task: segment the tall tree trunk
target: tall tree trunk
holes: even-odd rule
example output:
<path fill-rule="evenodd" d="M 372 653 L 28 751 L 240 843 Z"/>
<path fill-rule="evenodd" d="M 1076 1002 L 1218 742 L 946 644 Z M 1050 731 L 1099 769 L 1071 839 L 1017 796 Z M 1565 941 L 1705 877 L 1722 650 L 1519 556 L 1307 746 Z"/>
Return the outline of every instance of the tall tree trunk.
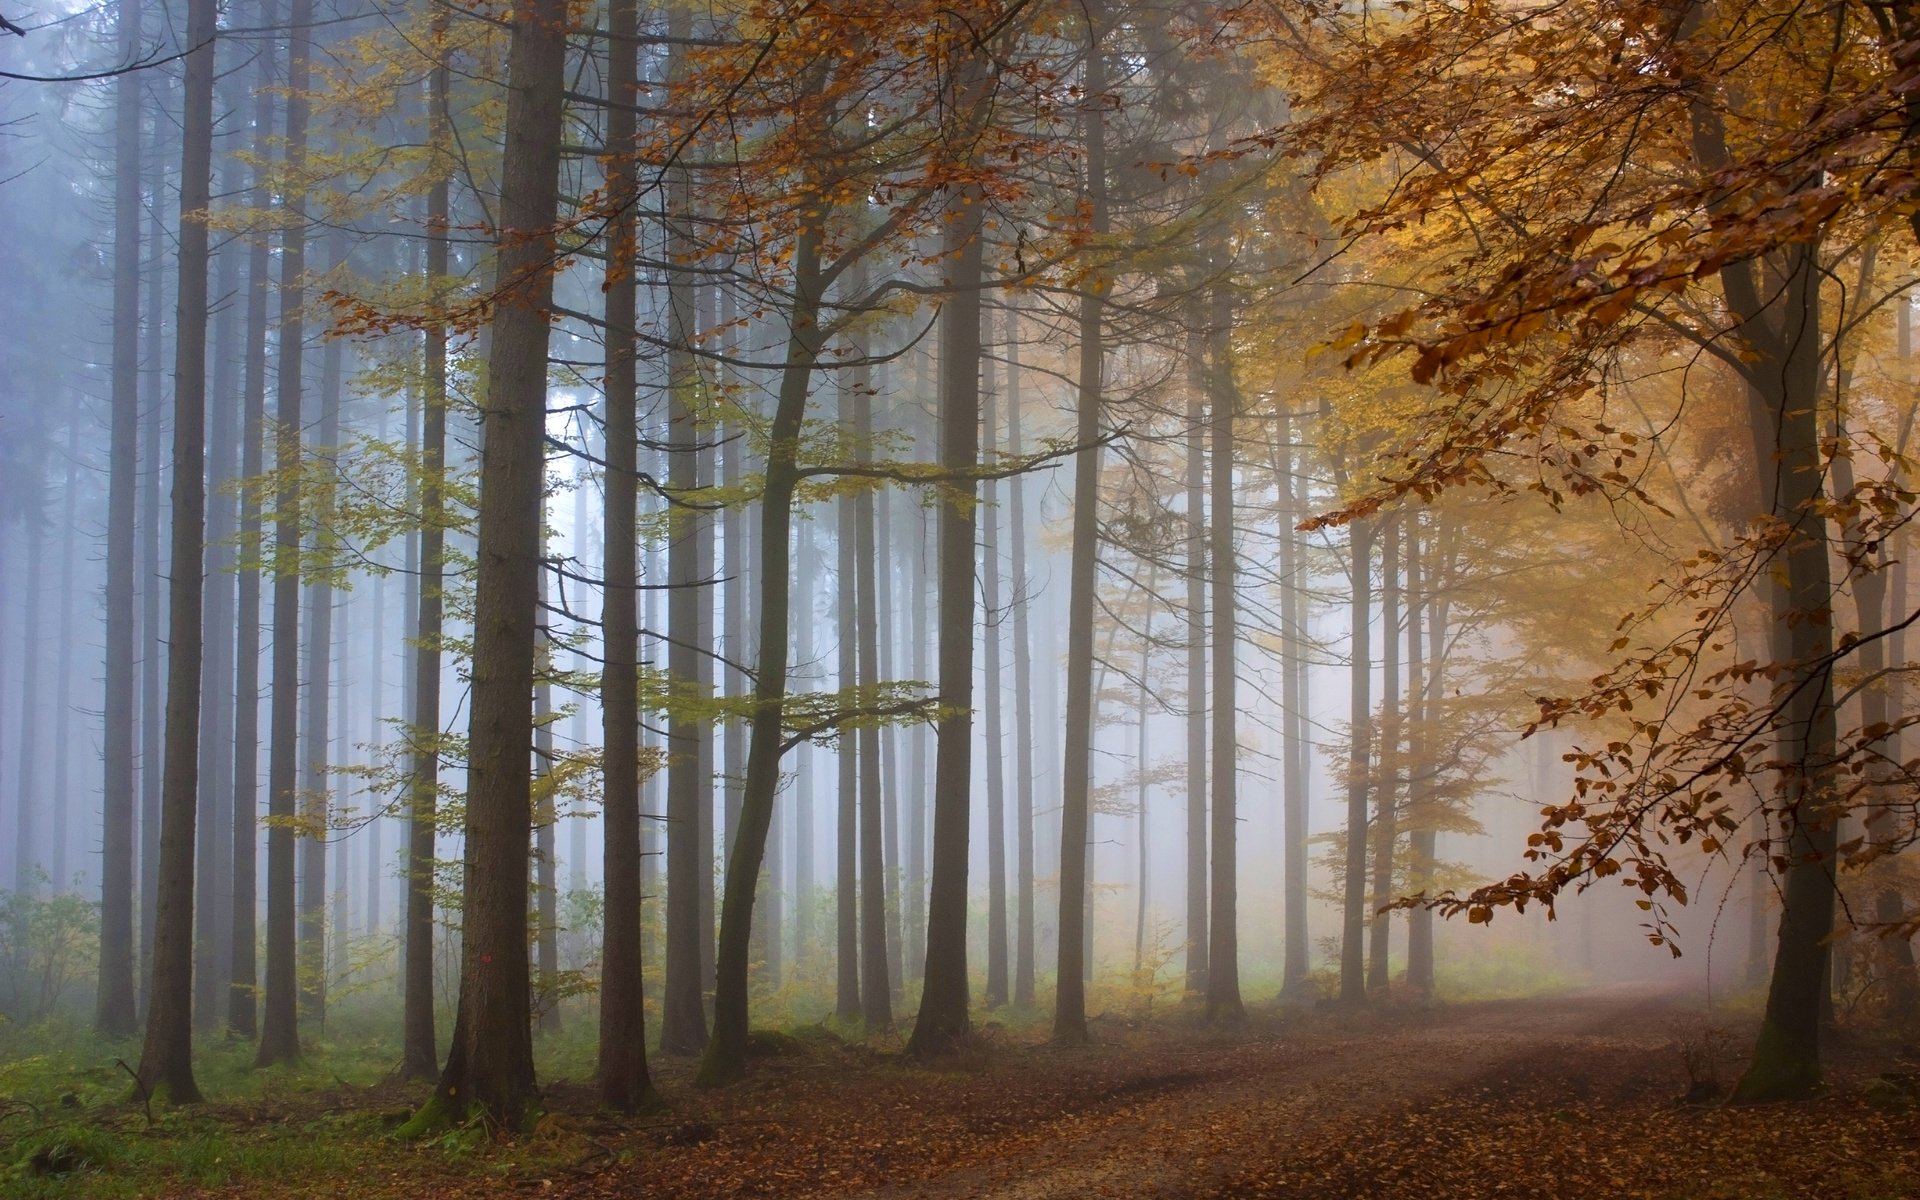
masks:
<path fill-rule="evenodd" d="M 1374 822 L 1371 839 L 1373 888 L 1367 987 L 1381 990 L 1388 986 L 1392 912 L 1386 908 L 1393 898 L 1394 850 L 1397 837 L 1397 806 L 1400 783 L 1400 631 L 1401 611 L 1400 550 L 1402 518 L 1396 513 L 1384 521 L 1382 556 L 1382 696 L 1378 755 L 1380 764 L 1379 786 L 1374 799 Z"/>
<path fill-rule="evenodd" d="M 210 205 L 216 0 L 189 0 L 179 203 L 172 520 L 167 719 L 155 941 L 146 1033 L 137 1074 L 144 1089 L 180 1104 L 200 1101 L 191 1063 L 195 822 L 198 787 L 198 736 L 202 662 L 202 609 L 205 525 L 205 414 L 209 241 L 205 212 Z"/>
<path fill-rule="evenodd" d="M 443 1071 L 435 1096 L 453 1117 L 479 1107 L 498 1128 L 517 1129 L 523 1124 L 535 1085 L 529 1013 L 527 864 L 529 852 L 531 710 L 543 502 L 548 343 L 568 16 L 566 0 L 528 0 L 516 6 L 511 43 L 497 254 L 501 293 L 492 324 L 479 496 L 459 1030 L 461 1043 Z"/>
<path fill-rule="evenodd" d="M 238 248 L 230 246 L 218 253 L 213 294 L 219 305 L 214 324 L 208 439 L 210 500 L 206 536 L 208 555 L 205 627 L 209 632 L 203 673 L 210 686 L 202 709 L 199 774 L 206 803 L 198 824 L 195 931 L 196 957 L 194 1020 L 196 1031 L 212 1032 L 221 1022 L 221 992 L 231 975 L 232 807 L 217 802 L 231 795 L 236 694 L 231 692 L 237 603 L 233 544 L 238 514 L 229 484 L 237 477 L 241 399 L 236 386 L 235 355 L 236 308 L 229 299 L 238 287 Z M 239 159 L 230 155 L 222 161 L 221 192 L 231 196 L 241 192 Z M 241 89 L 233 86 L 224 96 L 238 109 Z"/>
<path fill-rule="evenodd" d="M 133 977 L 134 943 L 134 679 L 135 671 L 134 586 L 135 499 L 137 483 L 140 226 L 140 74 L 128 72 L 116 79 L 113 317 L 106 554 L 101 902 L 99 967 L 96 988 L 95 1030 L 110 1038 L 130 1037 L 138 1025 Z M 116 30 L 122 61 L 132 61 L 141 51 L 141 0 L 120 0 Z"/>
<path fill-rule="evenodd" d="M 859 817 L 861 960 L 860 976 L 862 1016 L 869 1031 L 892 1027 L 892 971 L 888 959 L 887 920 L 887 866 L 884 856 L 882 773 L 880 729 L 868 721 L 858 732 L 860 747 L 860 808 Z M 876 697 L 879 689 L 879 628 L 886 618 L 877 605 L 875 511 L 872 489 L 863 489 L 855 496 L 855 576 L 858 648 L 858 681 L 863 697 Z M 867 362 L 868 348 L 860 338 L 851 339 L 854 361 L 849 370 L 856 462 L 870 462 L 873 433 L 871 369 Z M 857 296 L 866 290 L 864 273 L 857 264 L 848 275 L 848 290 Z"/>
<path fill-rule="evenodd" d="M 304 281 L 306 241 L 304 202 L 296 191 L 285 198 L 288 223 L 282 234 L 277 392 L 276 468 L 282 479 L 276 502 L 273 639 L 270 693 L 269 829 L 267 837 L 267 919 L 264 1012 L 256 1065 L 291 1063 L 299 1058 L 296 949 L 295 834 L 290 825 L 298 799 L 299 744 L 300 490 Z M 304 173 L 307 154 L 308 85 L 314 0 L 292 0 L 287 80 L 285 152 L 288 175 L 298 180 Z"/>
<path fill-rule="evenodd" d="M 1086 1042 L 1085 979 L 1089 965 L 1086 944 L 1090 899 L 1087 882 L 1091 809 L 1091 763 L 1094 735 L 1093 629 L 1098 560 L 1099 488 L 1102 454 L 1098 442 L 1102 412 L 1104 345 L 1100 275 L 1092 275 L 1081 285 L 1078 316 L 1079 352 L 1076 410 L 1076 441 L 1066 666 L 1066 686 L 1056 993 L 1053 1035 L 1056 1041 L 1074 1045 Z M 1094 236 L 1106 233 L 1105 131 L 1102 113 L 1106 83 L 1101 21 L 1097 8 L 1089 10 L 1082 127 L 1086 161 L 1086 194 Z"/>
<path fill-rule="evenodd" d="M 738 1078 L 747 1066 L 747 977 L 753 938 L 753 900 L 780 786 L 781 743 L 787 686 L 787 616 L 792 603 L 788 538 L 793 530 L 793 496 L 801 478 L 799 455 L 808 394 L 822 345 L 820 306 L 824 284 L 820 270 L 820 235 L 815 228 L 805 228 L 793 245 L 793 306 L 787 327 L 787 350 L 766 458 L 766 485 L 760 503 L 760 653 L 753 692 L 753 720 L 747 743 L 747 778 L 741 799 L 741 818 L 726 870 L 726 889 L 720 914 L 720 943 L 714 964 L 714 1031 L 699 1073 L 699 1084 L 714 1085 Z"/>
<path fill-rule="evenodd" d="M 1143 975 L 1150 894 L 1149 815 L 1149 772 L 1150 756 L 1149 723 L 1150 675 L 1153 645 L 1152 630 L 1157 580 L 1157 563 L 1150 563 L 1144 592 L 1146 599 L 1142 621 L 1139 689 L 1136 699 L 1135 795 L 1136 805 L 1136 914 L 1134 940 L 1133 973 L 1136 988 L 1146 981 Z"/>
<path fill-rule="evenodd" d="M 977 466 L 979 437 L 982 250 L 982 205 L 977 189 L 969 186 L 950 191 L 957 210 L 943 230 L 942 247 L 952 289 L 940 311 L 940 465 L 953 480 L 945 485 L 939 511 L 938 723 L 932 806 L 932 848 L 924 976 L 920 1007 L 908 1046 L 910 1057 L 936 1055 L 970 1034 L 966 935 L 973 709 L 973 636 L 977 486 L 960 480 Z M 953 67 L 952 110 L 970 124 L 984 108 L 985 77 L 979 57 L 972 53 Z"/>
<path fill-rule="evenodd" d="M 1245 1022 L 1238 972 L 1237 875 L 1237 751 L 1236 646 L 1237 630 L 1234 535 L 1234 422 L 1238 405 L 1232 362 L 1232 305 L 1225 282 L 1213 285 L 1209 340 L 1211 433 L 1210 560 L 1213 604 L 1211 862 L 1207 1011 L 1209 1021 L 1238 1024 Z M 1224 254 L 1215 265 L 1225 270 Z"/>
<path fill-rule="evenodd" d="M 13 854 L 13 891 L 26 897 L 43 892 L 35 869 L 45 865 L 37 860 L 38 836 L 35 820 L 40 785 L 38 768 L 45 759 L 38 722 L 44 705 L 36 701 L 20 703 L 18 715 L 15 790 L 15 826 Z M 47 607 L 44 594 L 45 569 L 44 556 L 49 537 L 44 502 L 45 471 L 36 466 L 25 490 L 31 498 L 22 523 L 26 554 L 20 630 L 20 673 L 23 701 L 28 686 L 38 687 L 45 640 L 41 623 Z"/>
<path fill-rule="evenodd" d="M 793 961 L 796 971 L 805 972 L 813 958 L 814 922 L 815 784 L 816 756 L 810 741 L 795 747 L 794 854 L 792 879 L 793 929 Z M 817 540 L 815 532 L 818 518 L 796 522 L 795 589 L 804 605 L 794 625 L 794 662 L 809 672 L 807 691 L 818 690 L 815 661 L 815 630 L 820 579 L 816 569 Z"/>
<path fill-rule="evenodd" d="M 908 736 L 907 802 L 905 919 L 908 958 L 902 973 L 924 978 L 925 954 L 929 796 L 929 730 L 924 722 L 915 724 Z M 922 504 L 914 511 L 917 528 L 913 543 L 906 632 L 909 644 L 909 672 L 916 681 L 929 680 L 930 648 L 933 632 L 929 624 L 928 581 L 931 538 L 927 508 Z M 932 352 L 924 346 L 914 355 L 914 416 L 912 433 L 917 453 L 930 438 L 925 414 L 933 408 Z"/>
<path fill-rule="evenodd" d="M 674 701 L 668 713 L 666 939 L 660 1050 L 669 1055 L 697 1054 L 707 1045 L 707 1025 L 702 993 L 703 897 L 711 892 L 712 860 L 701 856 L 702 828 L 711 825 L 710 781 L 703 760 L 711 736 L 703 721 L 687 711 L 706 702 L 700 611 L 706 604 L 699 553 L 709 523 L 698 509 L 686 508 L 675 515 L 668 550 L 668 672 Z M 699 486 L 694 400 L 697 383 L 692 348 L 696 322 L 693 278 L 685 269 L 668 268 L 668 393 L 669 488 L 680 496 Z M 685 220 L 691 198 L 687 171 L 669 171 L 666 193 L 668 259 L 673 265 L 687 262 L 694 248 Z M 668 80 L 671 87 L 683 84 L 687 69 L 684 42 L 692 33 L 690 10 L 675 5 L 669 11 Z"/>
<path fill-rule="evenodd" d="M 260 677 L 262 521 L 258 496 L 250 488 L 239 498 L 238 529 L 245 561 L 238 580 L 234 674 L 235 716 L 232 773 L 232 824 L 231 961 L 228 975 L 227 1024 L 232 1035 L 251 1039 L 257 1032 L 257 896 Z M 270 248 L 266 235 L 249 239 L 245 351 L 242 477 L 255 478 L 262 472 L 264 453 L 268 298 L 273 287 Z M 271 42 L 256 49 L 253 121 L 256 136 L 264 138 L 272 127 L 273 106 L 271 92 L 275 54 Z M 251 171 L 249 203 L 255 215 L 265 217 L 272 203 L 266 163 L 258 163 Z M 278 19 L 279 5 L 271 0 L 261 8 L 261 19 L 271 27 Z"/>
<path fill-rule="evenodd" d="M 858 834 L 859 741 L 857 725 L 849 721 L 841 726 L 836 744 L 837 792 L 835 834 L 836 1018 L 856 1021 L 864 1015 L 859 963 Z M 843 701 L 858 685 L 858 656 L 857 519 L 853 496 L 841 495 L 835 507 L 837 645 L 836 679 Z M 840 420 L 843 425 L 852 425 L 855 402 L 851 381 L 843 378 L 839 391 Z"/>
<path fill-rule="evenodd" d="M 1784 798 L 1788 864 L 1777 947 L 1762 1026 L 1752 1061 L 1732 1094 L 1737 1103 L 1804 1095 L 1819 1085 L 1820 1000 L 1827 982 L 1828 938 L 1833 924 L 1837 841 L 1833 757 L 1837 735 L 1831 671 L 1832 622 L 1808 618 L 1829 608 L 1832 594 L 1823 498 L 1818 395 L 1820 386 L 1819 277 L 1814 247 L 1797 246 L 1786 253 L 1778 296 L 1763 305 L 1750 281 L 1751 265 L 1724 271 L 1730 303 L 1764 360 L 1753 373 L 1759 403 L 1753 410 L 1756 446 L 1777 435 L 1777 517 L 1788 523 L 1785 596 L 1772 615 L 1776 627 L 1787 627 L 1792 668 L 1775 688 L 1783 704 L 1783 761 L 1789 765 Z"/>
<path fill-rule="evenodd" d="M 601 1101 L 608 1107 L 626 1112 L 651 1101 L 653 1092 L 646 1056 L 641 940 L 642 915 L 639 753 L 637 567 L 638 392 L 634 335 L 637 325 L 637 279 L 625 266 L 638 254 L 638 222 L 633 206 L 638 175 L 633 157 L 636 116 L 625 107 L 637 98 L 638 0 L 612 0 L 609 7 L 610 56 L 607 140 L 609 200 L 618 214 L 608 229 L 609 269 L 606 294 L 605 458 L 603 523 L 605 588 L 601 619 L 604 650 L 601 698 L 603 741 L 603 883 L 605 896 L 597 1078 Z"/>
<path fill-rule="evenodd" d="M 1187 710 L 1186 915 L 1186 992 L 1197 996 L 1206 994 L 1210 943 L 1208 923 L 1207 770 L 1207 660 L 1205 466 L 1204 322 L 1195 311 L 1187 337 L 1188 403 L 1186 414 L 1185 530 Z"/>
<path fill-rule="evenodd" d="M 759 541 L 760 629 L 740 826 L 727 866 L 717 952 L 713 1033 L 697 1081 L 708 1086 L 734 1080 L 744 1072 L 749 1018 L 748 980 L 754 898 L 778 794 L 788 667 L 787 655 L 790 597 L 790 539 L 795 491 L 800 478 L 800 443 L 809 391 L 822 344 L 819 319 L 823 288 L 818 231 L 809 227 L 796 236 L 793 254 L 793 296 L 784 366 L 769 439 Z"/>
<path fill-rule="evenodd" d="M 538 575 L 537 597 L 533 749 L 533 779 L 537 795 L 532 815 L 535 832 L 533 883 L 536 909 L 537 988 L 552 987 L 558 973 L 558 903 L 555 846 L 556 803 L 550 781 L 554 762 L 552 688 L 552 633 L 548 625 L 546 574 L 544 560 Z M 548 996 L 539 1013 L 538 1028 L 543 1032 L 559 1031 L 562 1022 L 557 1000 Z M 543 538 L 540 558 L 546 558 Z"/>
<path fill-rule="evenodd" d="M 431 1079 L 439 1072 L 433 992 L 434 944 L 433 898 L 441 726 L 440 700 L 446 507 L 444 489 L 448 370 L 448 329 L 436 319 L 425 330 L 420 462 L 421 529 L 419 534 L 418 569 L 408 722 L 410 746 L 407 803 L 406 887 L 404 921 L 402 1077 L 415 1080 Z M 447 177 L 437 164 L 426 202 L 426 285 L 433 304 L 440 304 L 450 264 L 450 201 Z M 445 153 L 451 130 L 448 103 L 450 75 L 443 48 L 448 23 L 444 10 L 436 10 L 432 30 L 436 59 L 429 78 L 428 141 L 435 157 Z"/>
<path fill-rule="evenodd" d="M 307 632 L 304 723 L 305 751 L 300 770 L 301 823 L 298 943 L 301 1017 L 324 1028 L 329 961 L 327 954 L 328 851 L 331 835 L 331 791 L 333 672 L 335 593 L 327 574 L 307 588 L 310 626 Z M 322 351 L 319 422 L 316 432 L 319 456 L 330 463 L 338 450 L 343 362 L 340 342 L 329 338 Z M 334 486 L 329 482 L 307 499 L 313 509 L 319 553 L 329 561 L 338 548 L 330 532 L 334 523 Z M 329 271 L 340 266 L 344 258 L 344 234 L 337 228 L 330 230 L 325 242 Z"/>
<path fill-rule="evenodd" d="M 1280 491 L 1279 568 L 1281 579 L 1282 759 L 1284 871 L 1283 916 L 1284 955 L 1282 996 L 1296 1001 L 1306 996 L 1310 963 L 1308 923 L 1307 737 L 1303 615 L 1299 537 L 1296 530 L 1302 508 L 1298 485 L 1292 416 L 1283 406 L 1276 425 L 1277 473 Z"/>
<path fill-rule="evenodd" d="M 1420 520 L 1417 511 L 1408 517 L 1406 548 L 1408 780 L 1407 816 L 1409 825 L 1408 891 L 1415 895 L 1429 893 L 1433 888 L 1434 814 L 1430 810 L 1432 766 L 1429 762 L 1429 724 L 1434 711 L 1429 701 L 1424 629 L 1429 605 Z M 1433 910 L 1418 906 L 1408 912 L 1407 983 L 1414 991 L 1431 996 L 1434 981 Z"/>
<path fill-rule="evenodd" d="M 982 580 L 985 633 L 983 685 L 984 745 L 988 839 L 988 902 L 986 1006 L 990 1010 L 1005 1005 L 1009 1000 L 1007 918 L 1006 795 L 1003 723 L 999 514 L 996 482 L 990 479 L 982 482 L 982 508 L 985 524 L 982 540 Z M 987 358 L 982 396 L 983 460 L 990 465 L 998 461 L 996 385 L 992 358 Z"/>
<path fill-rule="evenodd" d="M 54 894 L 59 895 L 73 889 L 74 881 L 68 874 L 68 815 L 72 806 L 69 797 L 71 689 L 73 670 L 73 574 L 74 543 L 80 538 L 76 522 L 77 494 L 81 471 L 79 460 L 79 421 L 77 413 L 69 414 L 62 497 L 63 515 L 58 527 L 61 549 L 57 595 L 61 598 L 57 640 L 54 695 L 53 774 L 49 792 L 50 844 L 47 848 L 47 867 Z"/>
<path fill-rule="evenodd" d="M 161 554 L 165 515 L 162 502 L 166 455 L 162 449 L 166 403 L 163 394 L 164 321 L 164 246 L 171 244 L 161 217 L 166 174 L 156 145 L 150 148 L 153 180 L 150 200 L 146 286 L 145 406 L 141 447 L 142 477 L 140 570 L 141 584 L 140 814 L 140 918 L 141 928 L 139 981 L 143 986 L 151 981 L 159 866 L 163 765 L 163 684 L 167 650 L 161 599 L 165 577 Z M 29 575 L 40 578 L 30 547 Z M 142 1012 L 150 998 L 142 993 Z"/>
<path fill-rule="evenodd" d="M 1017 838 L 1013 1005 L 1029 1009 L 1035 1001 L 1034 795 L 1034 735 L 1029 591 L 1024 477 L 1016 474 L 1010 482 L 1011 572 L 1013 595 L 1013 653 L 1015 720 L 1015 778 Z M 1007 398 L 1010 454 L 1023 454 L 1017 309 L 1007 308 Z"/>
<path fill-rule="evenodd" d="M 1362 518 L 1349 522 L 1350 546 L 1351 627 L 1350 694 L 1350 750 L 1347 782 L 1347 831 L 1340 983 L 1340 1000 L 1353 1005 L 1365 1001 L 1365 960 L 1366 904 L 1369 791 L 1368 782 L 1371 703 L 1371 565 L 1374 531 L 1371 519 Z"/>

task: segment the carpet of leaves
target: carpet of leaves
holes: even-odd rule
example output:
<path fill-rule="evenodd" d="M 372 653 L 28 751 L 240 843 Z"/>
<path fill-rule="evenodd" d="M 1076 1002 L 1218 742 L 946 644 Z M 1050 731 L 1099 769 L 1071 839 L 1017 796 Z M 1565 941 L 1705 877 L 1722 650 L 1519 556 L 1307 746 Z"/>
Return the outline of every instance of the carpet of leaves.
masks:
<path fill-rule="evenodd" d="M 1174 1019 L 1144 1025 L 1098 1021 L 1094 1047 L 1067 1051 L 989 1030 L 966 1056 L 924 1067 L 822 1036 L 775 1044 L 744 1085 L 711 1093 L 690 1087 L 690 1063 L 659 1063 L 665 1110 L 625 1119 L 595 1112 L 588 1088 L 550 1084 L 547 1115 L 531 1136 L 453 1157 L 436 1145 L 378 1148 L 351 1165 L 356 1195 L 708 1198 L 733 1197 L 999 1197 L 1005 1200 L 1118 1197 L 1652 1197 L 1676 1200 L 1920 1197 L 1920 1114 L 1909 1104 L 1872 1103 L 1866 1088 L 1882 1071 L 1913 1071 L 1895 1044 L 1859 1040 L 1840 1047 L 1825 1095 L 1808 1102 L 1739 1109 L 1682 1103 L 1689 1084 L 1684 1048 L 1709 1021 L 1675 1000 L 1589 999 L 1257 1016 L 1249 1029 L 1227 1035 Z M 245 1195 L 339 1194 L 340 1180 L 313 1179 Z M 1751 1029 L 1725 1020 L 1724 1047 L 1742 1047 Z M 1714 1068 L 1729 1083 L 1742 1064 L 1729 1050 Z"/>

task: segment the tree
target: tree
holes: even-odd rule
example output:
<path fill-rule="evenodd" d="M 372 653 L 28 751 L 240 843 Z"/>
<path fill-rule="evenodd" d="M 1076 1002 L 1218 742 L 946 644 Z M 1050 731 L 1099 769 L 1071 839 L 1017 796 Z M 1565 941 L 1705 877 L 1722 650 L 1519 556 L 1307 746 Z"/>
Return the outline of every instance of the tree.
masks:
<path fill-rule="evenodd" d="M 1237 897 L 1238 863 L 1236 644 L 1237 636 L 1234 533 L 1234 425 L 1238 408 L 1231 356 L 1231 299 L 1223 283 L 1212 287 L 1209 359 L 1211 461 L 1209 515 L 1212 610 L 1212 707 L 1213 711 L 1210 906 L 1206 1004 L 1208 1020 L 1232 1024 L 1244 1023 L 1245 1015 L 1239 990 Z"/>
<path fill-rule="evenodd" d="M 1093 626 L 1098 548 L 1097 540 L 1103 352 L 1102 281 L 1096 273 L 1082 283 L 1079 301 L 1079 368 L 1077 380 L 1076 453 L 1068 613 L 1060 886 L 1060 899 L 1054 1039 L 1069 1045 L 1087 1041 L 1084 989 L 1087 969 L 1085 950 L 1089 897 L 1086 877 L 1091 804 L 1091 762 L 1094 732 Z M 1090 228 L 1097 234 L 1106 233 L 1103 98 L 1106 89 L 1101 14 L 1089 11 L 1085 69 L 1085 108 L 1082 118 Z"/>
<path fill-rule="evenodd" d="M 608 142 L 608 202 L 617 214 L 608 231 L 610 280 L 606 295 L 606 471 L 604 483 L 605 595 L 601 619 L 605 650 L 602 680 L 605 914 L 599 1036 L 598 1083 L 603 1104 L 623 1111 L 646 1103 L 653 1093 L 646 1058 L 641 958 L 639 673 L 637 530 L 638 444 L 635 342 L 637 284 L 630 264 L 637 253 L 636 172 L 631 153 L 637 126 L 628 102 L 638 95 L 635 41 L 638 31 L 637 0 L 614 0 L 609 9 Z"/>
<path fill-rule="evenodd" d="M 205 427 L 209 244 L 206 209 L 211 201 L 214 63 L 217 10 L 215 0 L 190 0 L 186 43 L 195 49 L 186 57 L 181 169 L 173 459 L 174 472 L 166 745 L 157 912 L 146 1030 L 137 1076 L 143 1088 L 181 1104 L 200 1101 L 191 1063 L 195 821 L 198 787 L 198 750 L 205 545 Z"/>
<path fill-rule="evenodd" d="M 275 499 L 273 644 L 270 680 L 266 966 L 262 1025 L 255 1065 L 264 1066 L 295 1062 L 300 1054 L 298 1027 L 298 975 L 296 959 L 295 830 L 299 771 L 300 481 L 306 230 L 300 190 L 307 157 L 308 89 L 313 15 L 313 0 L 292 0 L 288 58 L 284 166 L 291 183 L 283 201 L 289 218 L 282 231 L 277 392 L 276 470 L 283 482 Z"/>
<path fill-rule="evenodd" d="M 924 977 L 921 1002 L 908 1046 L 909 1055 L 922 1058 L 942 1052 L 970 1033 L 966 961 L 967 853 L 970 818 L 974 588 L 977 484 L 970 477 L 978 462 L 981 328 L 982 208 L 978 187 L 963 184 L 947 189 L 954 211 L 943 230 L 941 248 L 952 293 L 940 310 L 939 462 L 947 477 L 938 515 L 938 720 L 932 810 L 932 846 Z M 950 144 L 964 147 L 968 130 L 983 118 L 991 83 L 978 56 L 984 50 L 957 36 L 943 85 L 950 90 L 954 119 L 961 123 Z"/>
<path fill-rule="evenodd" d="M 544 432 L 566 50 L 567 6 L 564 0 L 527 0 L 516 8 L 509 54 L 509 86 L 496 247 L 499 287 L 491 328 L 480 481 L 460 1008 L 457 1038 L 436 1090 L 436 1101 L 451 1116 L 477 1108 L 498 1127 L 517 1130 L 525 1121 L 534 1086 L 529 989 L 527 864 L 530 851 L 532 694 L 545 470 Z"/>
<path fill-rule="evenodd" d="M 136 462 L 139 419 L 138 386 L 140 172 L 139 168 L 140 80 L 129 72 L 116 81 L 112 382 L 106 563 L 105 697 L 101 933 L 95 1026 L 102 1035 L 126 1038 L 138 1028 L 133 976 L 134 909 L 134 565 Z M 120 0 L 117 36 L 123 58 L 135 54 L 141 38 L 140 0 Z"/>
<path fill-rule="evenodd" d="M 419 549 L 409 721 L 412 748 L 407 786 L 408 827 L 404 927 L 402 1076 L 411 1079 L 431 1079 L 439 1073 L 433 995 L 433 902 L 441 733 L 441 642 L 444 620 L 446 502 L 443 495 L 448 405 L 448 329 L 444 320 L 435 320 L 424 329 Z M 445 286 L 450 264 L 450 198 L 445 166 L 437 162 L 426 197 L 426 271 L 429 287 L 436 293 Z M 428 80 L 428 143 L 436 155 L 444 154 L 450 133 L 448 94 L 450 71 L 445 60 L 446 16 L 436 9 L 431 34 L 436 52 Z"/>

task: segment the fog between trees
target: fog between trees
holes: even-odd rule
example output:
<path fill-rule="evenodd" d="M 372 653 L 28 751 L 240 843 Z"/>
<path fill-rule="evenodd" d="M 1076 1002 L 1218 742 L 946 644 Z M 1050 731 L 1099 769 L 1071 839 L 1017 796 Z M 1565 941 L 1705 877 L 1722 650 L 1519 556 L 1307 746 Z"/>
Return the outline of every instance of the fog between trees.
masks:
<path fill-rule="evenodd" d="M 1820 1078 L 1822 1025 L 1914 1018 L 1914 779 L 1907 686 L 1913 398 L 1913 29 L 1904 6 L 1401 6 L 1371 15 L 1317 5 L 776 3 L 115 3 L 8 7 L 0 43 L 0 844 L 9 845 L 0 1003 L 7 1025 L 141 1038 L 139 1089 L 196 1100 L 195 1045 L 244 1038 L 261 1066 L 296 1061 L 340 1019 L 386 1031 L 399 1073 L 435 1083 L 414 1132 L 480 1111 L 506 1129 L 531 1120 L 540 1040 L 595 1027 L 595 1089 L 614 1110 L 653 1102 L 649 1056 L 695 1057 L 709 1086 L 748 1074 L 751 1031 L 829 1021 L 934 1061 L 1005 1020 L 1085 1043 L 1091 1017 L 1185 1016 L 1231 1030 L 1270 1005 L 1352 1007 L 1644 980 L 1752 995 L 1765 1014 L 1737 1099 L 1807 1095 Z"/>

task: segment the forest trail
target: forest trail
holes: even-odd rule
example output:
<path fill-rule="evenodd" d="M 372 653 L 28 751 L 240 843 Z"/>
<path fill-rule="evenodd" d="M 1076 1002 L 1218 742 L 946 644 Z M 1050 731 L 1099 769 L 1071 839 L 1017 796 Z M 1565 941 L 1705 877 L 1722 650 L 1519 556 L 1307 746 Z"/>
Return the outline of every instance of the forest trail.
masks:
<path fill-rule="evenodd" d="M 1580 1095 L 1586 1066 L 1614 1052 L 1658 1050 L 1672 1042 L 1671 1028 L 1684 1006 L 1674 993 L 1636 985 L 1622 985 L 1554 999 L 1486 1003 L 1439 1009 L 1392 1028 L 1355 1022 L 1351 1029 L 1296 1040 L 1282 1036 L 1225 1046 L 1161 1077 L 1142 1077 L 1127 1088 L 1138 1099 L 1068 1114 L 1004 1145 L 993 1157 L 926 1179 L 862 1192 L 873 1200 L 940 1200 L 963 1197 L 1020 1200 L 1084 1197 L 1196 1197 L 1287 1189 L 1310 1181 L 1286 1178 L 1286 1160 L 1350 1142 L 1357 1122 L 1524 1068 L 1558 1074 Z M 821 1197 L 847 1194 L 830 1188 L 801 1193 Z"/>

